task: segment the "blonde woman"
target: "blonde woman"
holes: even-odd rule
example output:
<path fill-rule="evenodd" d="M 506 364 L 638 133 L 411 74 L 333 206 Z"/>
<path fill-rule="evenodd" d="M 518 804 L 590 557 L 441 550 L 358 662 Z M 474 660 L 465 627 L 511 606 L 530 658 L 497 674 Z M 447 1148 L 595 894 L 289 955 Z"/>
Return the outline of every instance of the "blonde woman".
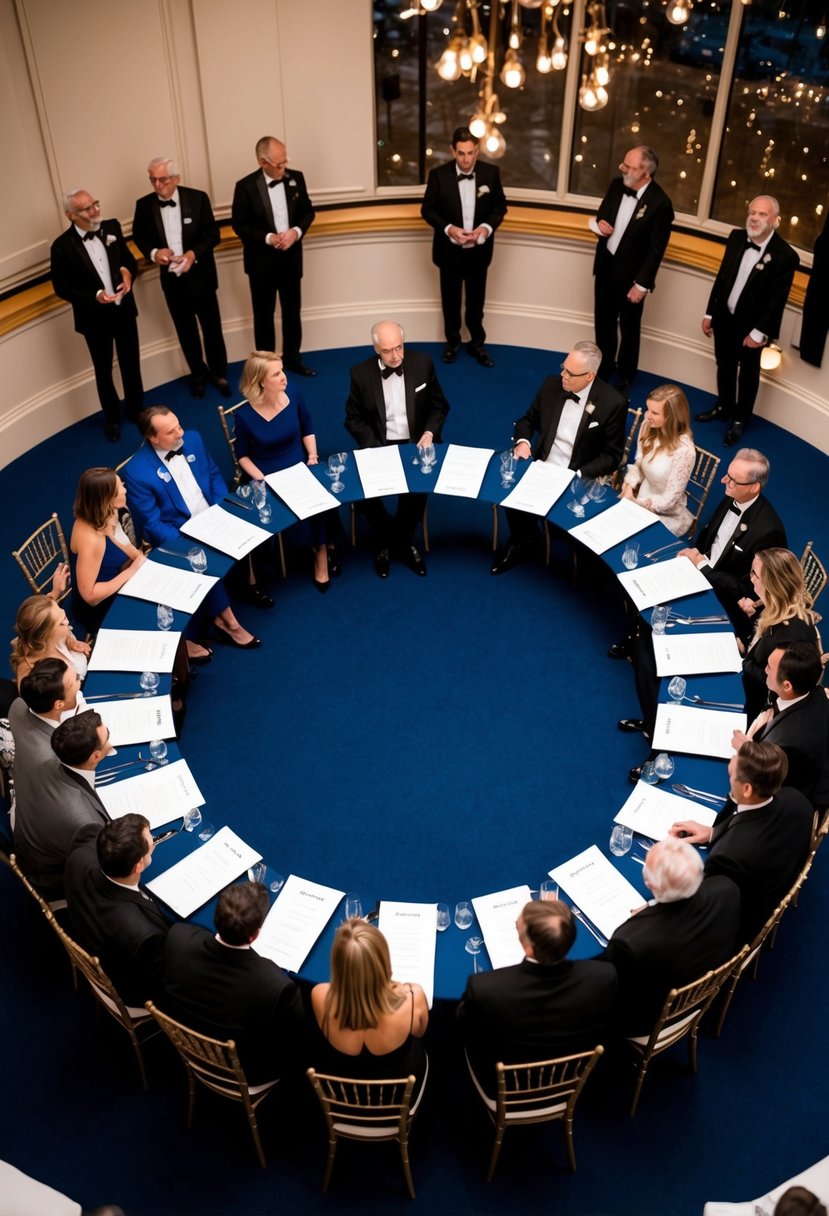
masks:
<path fill-rule="evenodd" d="M 666 527 L 677 537 L 688 532 L 693 518 L 687 507 L 686 487 L 694 465 L 696 454 L 690 427 L 690 413 L 688 401 L 682 389 L 672 383 L 656 387 L 646 400 L 646 409 L 637 440 L 635 462 L 627 468 L 620 497 L 635 501 L 661 518 Z"/>
<path fill-rule="evenodd" d="M 61 659 L 74 667 L 81 679 L 85 676 L 91 648 L 86 642 L 80 642 L 74 637 L 70 623 L 64 609 L 53 599 L 45 595 L 33 595 L 24 600 L 18 611 L 15 624 L 16 636 L 12 641 L 10 661 L 15 680 L 19 688 L 20 682 L 32 669 L 39 660 L 46 658 Z"/>

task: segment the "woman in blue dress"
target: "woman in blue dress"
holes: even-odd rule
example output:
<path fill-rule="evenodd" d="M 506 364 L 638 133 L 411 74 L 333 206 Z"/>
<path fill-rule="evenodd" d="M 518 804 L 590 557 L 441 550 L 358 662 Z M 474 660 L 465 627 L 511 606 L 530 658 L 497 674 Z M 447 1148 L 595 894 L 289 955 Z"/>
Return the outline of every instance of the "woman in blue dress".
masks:
<path fill-rule="evenodd" d="M 239 388 L 248 401 L 235 412 L 235 449 L 240 466 L 251 479 L 260 480 L 267 474 L 291 467 L 305 460 L 309 466 L 318 464 L 317 444 L 311 419 L 298 387 L 287 391 L 287 380 L 281 357 L 272 352 L 255 351 L 247 358 Z M 330 575 L 340 573 L 333 551 L 333 539 L 338 533 L 338 518 L 336 510 L 312 517 L 296 526 L 301 529 L 302 543 L 311 545 L 314 557 L 314 584 L 321 593 L 330 588 Z"/>
<path fill-rule="evenodd" d="M 146 557 L 131 543 L 120 524 L 118 510 L 126 506 L 125 486 L 117 473 L 111 468 L 96 467 L 85 471 L 79 480 L 74 507 L 75 521 L 70 540 L 71 563 L 73 567 L 72 592 L 72 611 L 77 620 L 91 633 L 97 633 L 117 591 L 134 575 Z"/>

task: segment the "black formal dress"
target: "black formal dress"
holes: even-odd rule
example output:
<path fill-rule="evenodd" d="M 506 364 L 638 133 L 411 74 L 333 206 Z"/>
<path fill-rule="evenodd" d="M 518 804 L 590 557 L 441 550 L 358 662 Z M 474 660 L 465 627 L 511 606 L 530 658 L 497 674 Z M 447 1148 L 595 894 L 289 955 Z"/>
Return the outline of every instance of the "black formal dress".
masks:
<path fill-rule="evenodd" d="M 493 235 L 481 244 L 467 249 L 452 242 L 446 234 L 447 225 L 464 228 L 462 204 L 456 162 L 453 160 L 430 171 L 421 211 L 422 216 L 433 229 L 432 261 L 439 269 L 444 328 L 447 344 L 454 348 L 461 344 L 461 305 L 464 285 L 466 290 L 465 322 L 473 346 L 482 346 L 486 337 L 483 321 L 487 274 L 493 255 L 494 233 L 506 215 L 507 207 L 498 167 L 478 161 L 473 168 L 475 199 L 472 229 L 487 223 L 493 230 Z"/>

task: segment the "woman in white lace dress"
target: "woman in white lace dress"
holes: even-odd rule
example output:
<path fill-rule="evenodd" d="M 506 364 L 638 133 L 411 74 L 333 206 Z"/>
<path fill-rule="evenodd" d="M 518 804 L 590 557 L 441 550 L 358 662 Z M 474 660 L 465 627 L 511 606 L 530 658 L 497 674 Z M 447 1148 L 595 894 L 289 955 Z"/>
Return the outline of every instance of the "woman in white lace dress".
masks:
<path fill-rule="evenodd" d="M 657 387 L 646 399 L 646 412 L 638 435 L 635 461 L 627 469 L 620 497 L 633 500 L 660 517 L 667 528 L 676 536 L 684 535 L 691 526 L 692 516 L 687 508 L 686 489 L 695 461 L 695 450 L 691 432 L 689 404 L 683 390 L 672 383 Z"/>

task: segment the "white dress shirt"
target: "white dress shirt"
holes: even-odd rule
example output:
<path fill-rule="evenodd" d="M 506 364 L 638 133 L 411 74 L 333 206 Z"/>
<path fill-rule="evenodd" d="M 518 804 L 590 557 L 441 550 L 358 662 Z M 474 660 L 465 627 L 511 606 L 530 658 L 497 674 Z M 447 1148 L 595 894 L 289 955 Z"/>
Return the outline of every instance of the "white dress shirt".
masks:
<path fill-rule="evenodd" d="M 166 451 L 159 448 L 156 453 L 162 468 L 170 474 L 180 492 L 191 517 L 209 508 L 210 504 L 207 500 L 197 482 L 185 455 L 178 456 L 168 462 L 165 458 Z"/>
<path fill-rule="evenodd" d="M 563 468 L 569 468 L 572 457 L 575 440 L 588 398 L 592 381 L 577 396 L 579 400 L 568 399 L 563 407 L 554 441 L 545 462 Z"/>
<path fill-rule="evenodd" d="M 386 410 L 386 437 L 388 442 L 408 442 L 410 438 L 409 425 L 406 407 L 405 387 L 404 376 L 395 374 L 381 380 Z M 386 367 L 382 360 L 378 360 L 381 371 Z"/>
<path fill-rule="evenodd" d="M 76 231 L 84 241 L 84 247 L 102 283 L 103 290 L 109 295 L 115 295 L 116 290 L 113 283 L 109 261 L 104 242 L 105 238 L 101 230 L 94 234 L 96 239 L 87 241 L 87 233 L 75 224 Z"/>

